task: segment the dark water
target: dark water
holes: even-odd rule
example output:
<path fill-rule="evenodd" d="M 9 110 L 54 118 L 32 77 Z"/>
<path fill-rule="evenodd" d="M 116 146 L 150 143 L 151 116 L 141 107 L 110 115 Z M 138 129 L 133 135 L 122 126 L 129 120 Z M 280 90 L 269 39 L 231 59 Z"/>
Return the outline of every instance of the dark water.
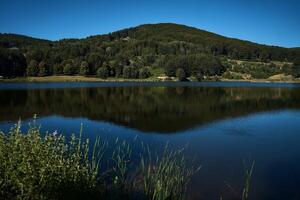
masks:
<path fill-rule="evenodd" d="M 243 160 L 255 160 L 252 188 L 249 199 L 268 199 L 289 200 L 300 199 L 300 85 L 295 84 L 232 83 L 37 83 L 33 84 L 5 83 L 0 84 L 0 130 L 7 131 L 20 118 L 23 122 L 23 129 L 27 129 L 27 125 L 35 113 L 39 117 L 38 121 L 42 126 L 42 130 L 57 131 L 63 134 L 78 133 L 82 122 L 85 135 L 93 139 L 97 136 L 110 140 L 117 138 L 129 140 L 138 137 L 137 142 L 142 142 L 149 144 L 153 150 L 160 149 L 168 142 L 172 148 L 176 148 L 186 146 L 186 155 L 188 160 L 193 160 L 193 165 L 202 165 L 201 171 L 193 178 L 189 192 L 189 199 L 220 199 L 220 195 L 227 199 L 233 199 L 241 193 L 243 182 Z"/>

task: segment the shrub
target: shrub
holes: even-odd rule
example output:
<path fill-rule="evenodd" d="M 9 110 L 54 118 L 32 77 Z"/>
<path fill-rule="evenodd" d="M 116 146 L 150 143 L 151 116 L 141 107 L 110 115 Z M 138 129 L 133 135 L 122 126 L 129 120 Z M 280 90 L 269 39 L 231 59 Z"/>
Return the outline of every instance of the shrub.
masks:
<path fill-rule="evenodd" d="M 87 62 L 85 61 L 83 61 L 80 66 L 79 74 L 84 76 L 89 74 L 89 67 Z"/>
<path fill-rule="evenodd" d="M 39 69 L 38 76 L 43 77 L 48 75 L 49 73 L 48 67 L 45 62 L 43 62 L 43 61 L 39 63 L 38 67 Z"/>
<path fill-rule="evenodd" d="M 68 63 L 64 66 L 63 71 L 63 73 L 66 75 L 74 75 L 76 73 L 76 69 L 72 64 Z"/>
<path fill-rule="evenodd" d="M 145 79 L 151 76 L 149 69 L 146 67 L 142 67 L 139 71 L 139 78 L 141 79 Z"/>
<path fill-rule="evenodd" d="M 185 72 L 182 68 L 178 68 L 176 71 L 176 77 L 177 77 L 179 81 L 185 81 L 187 77 L 186 78 L 186 73 Z"/>
<path fill-rule="evenodd" d="M 88 159 L 89 145 L 89 140 L 82 140 L 81 137 L 75 137 L 74 134 L 68 142 L 64 136 L 55 133 L 42 136 L 39 130 L 36 126 L 32 126 L 26 134 L 21 133 L 20 128 L 20 123 L 6 135 L 1 132 L 0 139 L 0 196 L 6 199 L 61 199 L 79 196 L 87 196 L 96 189 L 99 161 L 96 157 L 96 151 L 98 140 L 95 144 L 92 159 Z"/>
<path fill-rule="evenodd" d="M 31 60 L 27 68 L 27 72 L 26 72 L 28 76 L 37 76 L 39 72 L 38 62 L 34 60 Z"/>
<path fill-rule="evenodd" d="M 135 79 L 138 78 L 138 74 L 139 76 L 137 68 L 133 66 L 125 66 L 123 69 L 123 78 L 131 79 Z"/>
<path fill-rule="evenodd" d="M 104 79 L 108 78 L 110 73 L 109 68 L 105 66 L 98 68 L 97 72 L 97 76 Z"/>

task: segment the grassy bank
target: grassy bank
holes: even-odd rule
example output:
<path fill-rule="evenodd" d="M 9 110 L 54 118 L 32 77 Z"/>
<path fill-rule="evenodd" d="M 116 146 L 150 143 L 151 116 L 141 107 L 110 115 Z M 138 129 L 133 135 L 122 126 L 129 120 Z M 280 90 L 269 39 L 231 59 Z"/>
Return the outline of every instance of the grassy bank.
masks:
<path fill-rule="evenodd" d="M 159 156 L 151 154 L 148 147 L 141 148 L 146 152 L 142 153 L 135 167 L 132 166 L 132 147 L 125 141 L 119 141 L 118 139 L 112 144 L 97 139 L 93 145 L 88 139 L 82 139 L 81 134 L 77 137 L 73 134 L 70 139 L 60 135 L 55 132 L 50 134 L 42 134 L 34 121 L 27 133 L 22 133 L 20 129 L 20 124 L 16 125 L 8 134 L 0 133 L 0 197 L 6 199 L 123 199 L 147 199 L 151 200 L 176 199 L 184 199 L 188 183 L 191 178 L 199 169 L 187 165 L 181 150 L 171 150 L 166 146 L 162 154 Z M 113 152 L 107 151 L 113 147 Z M 109 154 L 104 159 L 103 154 Z"/>
<path fill-rule="evenodd" d="M 97 77 L 89 76 L 91 77 L 75 75 L 77 76 L 56 76 L 36 77 L 27 77 L 7 78 L 9 79 L 4 78 L 0 79 L 0 83 L 1 81 L 4 82 L 117 82 L 134 81 L 138 82 L 151 81 L 159 81 L 159 79 L 157 78 L 152 77 L 145 79 L 133 79 L 115 78 L 111 77 L 106 79 L 102 79 Z"/>
<path fill-rule="evenodd" d="M 46 77 L 24 77 L 10 78 L 8 79 L 4 78 L 0 79 L 0 82 L 161 82 L 165 81 L 156 77 L 150 77 L 146 79 L 133 79 L 115 78 L 111 78 L 103 79 L 95 77 L 75 76 L 48 76 Z M 226 78 L 220 77 L 222 78 L 216 78 L 218 79 L 213 78 L 205 80 L 203 81 L 210 81 L 239 82 L 237 81 L 244 82 L 254 82 L 275 83 L 300 83 L 300 79 L 281 80 L 279 79 L 240 79 L 236 78 L 232 79 Z M 177 81 L 175 78 L 173 79 L 169 79 L 166 81 Z M 195 78 L 191 77 L 190 80 L 193 81 L 197 81 Z"/>

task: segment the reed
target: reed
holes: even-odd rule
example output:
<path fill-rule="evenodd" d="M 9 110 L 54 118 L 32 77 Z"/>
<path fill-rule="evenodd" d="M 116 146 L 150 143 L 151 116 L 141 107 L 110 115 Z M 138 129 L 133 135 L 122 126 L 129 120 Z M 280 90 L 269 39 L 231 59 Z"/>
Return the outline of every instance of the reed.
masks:
<path fill-rule="evenodd" d="M 186 191 L 187 186 L 193 174 L 200 170 L 200 167 L 196 168 L 191 167 L 187 167 L 187 165 L 183 153 L 183 149 L 173 151 L 169 150 L 168 145 L 166 145 L 164 149 L 163 153 L 161 157 L 157 156 L 153 159 L 153 154 L 152 156 L 148 147 L 146 148 L 148 157 L 142 156 L 141 161 L 141 166 L 143 190 L 147 198 L 151 200 L 184 199 Z"/>
<path fill-rule="evenodd" d="M 242 200 L 248 200 L 249 198 L 249 194 L 251 183 L 252 176 L 255 163 L 256 162 L 252 161 L 247 164 L 244 161 L 244 171 L 245 181 L 243 190 L 242 195 Z"/>

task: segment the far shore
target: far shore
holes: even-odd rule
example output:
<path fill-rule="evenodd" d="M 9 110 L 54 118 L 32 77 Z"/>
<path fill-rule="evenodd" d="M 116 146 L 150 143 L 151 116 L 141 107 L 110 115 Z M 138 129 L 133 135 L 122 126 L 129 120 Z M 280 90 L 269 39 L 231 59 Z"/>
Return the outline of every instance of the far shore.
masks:
<path fill-rule="evenodd" d="M 28 77 L 6 78 L 0 78 L 0 82 L 154 82 L 177 81 L 177 79 L 175 78 L 171 78 L 166 80 L 160 79 L 157 77 L 152 77 L 145 79 L 132 79 L 116 78 L 112 78 L 102 79 L 97 77 L 75 76 L 47 76 L 45 77 Z M 300 79 L 286 80 L 280 80 L 258 79 L 227 79 L 221 78 L 219 79 L 214 79 L 202 80 L 204 81 L 217 82 L 215 81 L 226 82 L 248 82 L 267 83 L 300 83 Z M 191 78 L 190 81 L 196 81 L 195 79 Z"/>

